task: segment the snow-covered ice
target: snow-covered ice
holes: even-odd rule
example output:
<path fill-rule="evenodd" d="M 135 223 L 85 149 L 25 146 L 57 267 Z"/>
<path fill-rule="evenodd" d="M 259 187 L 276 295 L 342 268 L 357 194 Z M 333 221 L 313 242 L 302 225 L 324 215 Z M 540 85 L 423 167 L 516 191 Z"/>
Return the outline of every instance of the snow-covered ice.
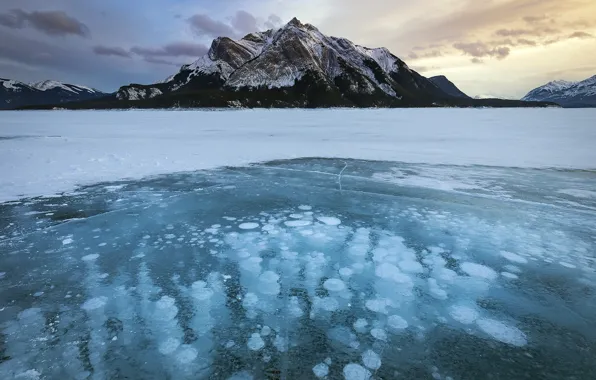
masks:
<path fill-rule="evenodd" d="M 557 167 L 581 169 L 592 169 L 596 160 L 596 152 L 592 147 L 596 137 L 593 127 L 594 110 L 526 109 L 501 109 L 479 110 L 457 109 L 342 110 L 340 115 L 334 110 L 258 110 L 211 112 L 181 111 L 107 111 L 77 112 L 67 111 L 3 112 L 0 128 L 0 137 L 19 137 L 0 140 L 0 201 L 73 190 L 78 185 L 127 178 L 140 178 L 144 176 L 300 157 L 342 157 L 422 163 L 465 165 L 493 165 L 511 167 Z M 441 176 L 441 183 L 455 182 L 445 177 Z M 574 185 L 555 190 L 577 189 Z M 410 178 L 429 178 L 423 175 Z M 555 141 L 558 149 L 551 149 Z"/>

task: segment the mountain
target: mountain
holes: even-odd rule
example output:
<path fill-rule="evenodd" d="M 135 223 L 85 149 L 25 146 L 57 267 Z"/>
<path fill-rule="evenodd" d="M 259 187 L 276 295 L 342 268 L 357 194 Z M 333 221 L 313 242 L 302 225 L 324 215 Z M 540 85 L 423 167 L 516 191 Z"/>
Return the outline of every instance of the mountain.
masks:
<path fill-rule="evenodd" d="M 596 75 L 580 82 L 560 81 L 553 81 L 548 83 L 529 92 L 522 100 L 527 101 L 545 101 L 554 102 L 564 107 L 570 108 L 591 107 L 596 107 Z"/>
<path fill-rule="evenodd" d="M 94 89 L 83 86 L 67 84 L 55 81 L 45 81 L 29 84 L 13 80 L 0 78 L 0 109 L 8 109 L 26 106 L 53 105 L 68 102 L 74 102 L 94 99 L 105 96 L 106 94 Z"/>
<path fill-rule="evenodd" d="M 470 97 L 457 88 L 454 83 L 453 83 L 444 76 L 440 75 L 441 76 L 436 76 L 428 78 L 432 82 L 444 92 L 449 95 L 454 97 L 459 98 L 469 99 Z"/>
<path fill-rule="evenodd" d="M 551 104 L 531 103 L 516 101 L 486 100 L 480 101 L 454 96 L 446 92 L 430 80 L 411 69 L 400 59 L 384 48 L 373 49 L 357 45 L 344 38 L 326 36 L 311 24 L 304 24 L 295 18 L 279 29 L 251 33 L 238 40 L 222 37 L 216 38 L 212 43 L 208 53 L 190 64 L 182 66 L 180 70 L 162 82 L 149 85 L 133 84 L 121 87 L 115 94 L 98 100 L 69 104 L 68 108 L 155 108 L 178 107 L 308 107 L 396 107 L 467 106 L 545 106 Z"/>

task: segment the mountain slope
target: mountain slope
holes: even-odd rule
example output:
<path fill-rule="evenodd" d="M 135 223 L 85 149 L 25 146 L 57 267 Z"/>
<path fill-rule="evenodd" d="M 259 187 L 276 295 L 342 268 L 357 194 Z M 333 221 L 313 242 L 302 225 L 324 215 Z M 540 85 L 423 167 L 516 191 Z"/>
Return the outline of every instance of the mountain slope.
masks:
<path fill-rule="evenodd" d="M 438 87 L 447 94 L 454 97 L 467 99 L 471 98 L 463 92 L 452 82 L 444 76 L 441 75 L 439 76 L 430 77 L 429 80 L 431 81 Z"/>
<path fill-rule="evenodd" d="M 525 101 L 548 101 L 557 103 L 564 107 L 572 108 L 579 107 L 596 107 L 596 75 L 580 82 L 558 81 L 550 82 L 531 91 L 521 99 Z"/>
<path fill-rule="evenodd" d="M 0 78 L 0 109 L 9 109 L 27 106 L 54 105 L 62 103 L 84 101 L 98 98 L 108 95 L 99 91 L 83 86 L 67 84 L 55 81 L 45 81 L 29 84 L 13 80 Z"/>

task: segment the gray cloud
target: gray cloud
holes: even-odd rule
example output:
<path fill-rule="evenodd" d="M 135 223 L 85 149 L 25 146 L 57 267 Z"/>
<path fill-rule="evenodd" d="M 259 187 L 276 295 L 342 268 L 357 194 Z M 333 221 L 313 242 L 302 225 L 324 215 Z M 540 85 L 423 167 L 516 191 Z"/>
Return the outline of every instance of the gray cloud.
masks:
<path fill-rule="evenodd" d="M 471 62 L 475 64 L 482 64 L 485 62 L 482 59 L 475 57 L 471 59 Z"/>
<path fill-rule="evenodd" d="M 268 19 L 264 24 L 266 28 L 271 29 L 275 29 L 279 27 L 283 22 L 281 18 L 277 15 L 275 14 L 271 14 L 268 18 Z"/>
<path fill-rule="evenodd" d="M 517 44 L 519 45 L 532 46 L 536 46 L 537 44 L 537 42 L 527 39 L 521 38 L 517 40 Z"/>
<path fill-rule="evenodd" d="M 182 56 L 198 58 L 208 52 L 208 47 L 202 44 L 186 42 L 175 42 L 156 48 L 149 48 L 136 46 L 130 49 L 131 52 L 144 57 L 180 57 Z"/>
<path fill-rule="evenodd" d="M 231 23 L 234 28 L 239 32 L 243 34 L 246 34 L 258 31 L 257 22 L 256 18 L 251 14 L 243 10 L 241 10 L 236 12 L 236 13 L 232 19 Z"/>
<path fill-rule="evenodd" d="M 409 53 L 408 57 L 413 60 L 419 59 L 430 58 L 435 58 L 443 56 L 442 52 L 438 50 L 432 50 L 427 52 L 421 53 L 417 53 L 413 51 Z"/>
<path fill-rule="evenodd" d="M 586 32 L 581 31 L 577 31 L 573 33 L 567 38 L 577 38 L 584 39 L 589 38 L 593 38 L 595 37 L 591 34 Z"/>
<path fill-rule="evenodd" d="M 560 33 L 560 30 L 548 27 L 542 27 L 544 28 L 532 29 L 500 29 L 495 32 L 495 35 L 505 37 L 510 37 L 533 36 L 545 36 Z"/>
<path fill-rule="evenodd" d="M 29 12 L 19 9 L 14 9 L 0 15 L 0 24 L 7 27 L 15 29 L 20 29 L 29 26 L 37 30 L 50 36 L 58 36 L 75 35 L 87 38 L 90 34 L 89 28 L 85 24 L 74 18 L 69 16 L 64 11 L 37 11 Z"/>
<path fill-rule="evenodd" d="M 510 48 L 505 46 L 496 47 L 492 47 L 485 43 L 479 41 L 469 43 L 461 42 L 453 44 L 453 47 L 467 55 L 469 55 L 475 58 L 492 57 L 500 60 L 506 58 L 510 53 Z"/>
<path fill-rule="evenodd" d="M 213 19 L 207 15 L 203 14 L 196 14 L 187 19 L 187 21 L 191 27 L 194 33 L 199 36 L 215 37 L 226 36 L 231 37 L 236 35 L 234 29 L 230 26 L 222 22 Z"/>
<path fill-rule="evenodd" d="M 144 61 L 148 62 L 148 63 L 165 65 L 174 66 L 178 67 L 182 65 L 181 64 L 174 62 L 158 58 L 152 57 L 144 57 Z"/>
<path fill-rule="evenodd" d="M 131 58 L 131 53 L 126 50 L 120 47 L 112 47 L 100 45 L 93 47 L 93 52 L 98 55 L 110 56 L 114 56 L 126 58 Z"/>
<path fill-rule="evenodd" d="M 523 20 L 529 24 L 535 24 L 540 23 L 547 20 L 548 18 L 549 17 L 542 15 L 544 16 L 527 16 L 523 17 Z M 554 24 L 554 20 L 552 20 L 553 22 Z"/>

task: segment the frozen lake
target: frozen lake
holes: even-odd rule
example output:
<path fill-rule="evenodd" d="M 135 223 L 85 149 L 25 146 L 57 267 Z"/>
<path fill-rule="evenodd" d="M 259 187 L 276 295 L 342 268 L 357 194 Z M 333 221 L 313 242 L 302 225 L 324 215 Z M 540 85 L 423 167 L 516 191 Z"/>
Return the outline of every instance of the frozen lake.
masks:
<path fill-rule="evenodd" d="M 500 131 L 497 110 L 408 110 L 386 111 L 201 112 L 194 130 L 192 112 L 7 113 L 0 130 L 1 169 L 0 238 L 0 379 L 439 379 L 591 379 L 596 377 L 596 182 L 593 157 L 594 129 L 588 122 L 595 113 L 554 110 L 505 111 Z M 411 118 L 410 123 L 389 130 L 380 123 Z M 169 115 L 183 124 L 170 130 L 159 122 Z M 256 122 L 268 116 L 280 119 L 280 128 Z M 248 127 L 234 135 L 229 119 Z M 427 124 L 444 118 L 449 130 Z M 544 111 L 542 126 L 528 120 Z M 478 131 L 459 125 L 477 120 Z M 202 115 L 207 121 L 220 120 L 224 125 L 201 124 Z M 331 115 L 347 115 L 344 126 Z M 42 119 L 62 121 L 58 126 L 46 125 Z M 359 123 L 366 127 L 348 134 Z M 565 134 L 559 123 L 568 122 Z"/>

